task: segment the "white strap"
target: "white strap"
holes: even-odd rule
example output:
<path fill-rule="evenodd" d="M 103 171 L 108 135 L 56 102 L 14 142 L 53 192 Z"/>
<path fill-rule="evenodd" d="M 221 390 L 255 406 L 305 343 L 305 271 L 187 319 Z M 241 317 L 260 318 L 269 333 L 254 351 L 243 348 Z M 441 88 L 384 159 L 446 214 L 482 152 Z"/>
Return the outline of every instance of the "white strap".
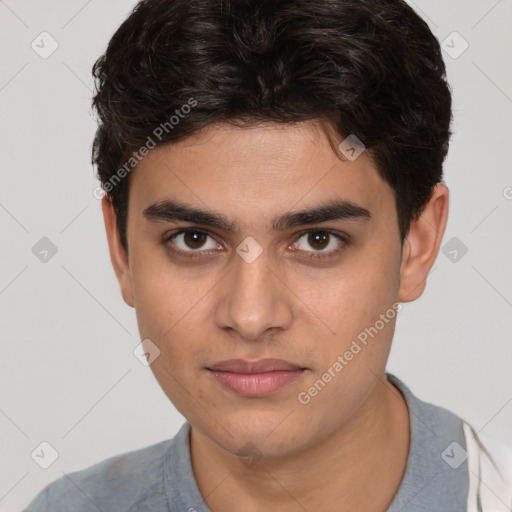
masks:
<path fill-rule="evenodd" d="M 477 435 L 473 428 L 463 421 L 463 429 L 468 457 L 467 461 L 469 476 L 469 489 L 467 507 L 467 512 L 512 512 L 512 448 L 496 440 L 485 435 Z"/>

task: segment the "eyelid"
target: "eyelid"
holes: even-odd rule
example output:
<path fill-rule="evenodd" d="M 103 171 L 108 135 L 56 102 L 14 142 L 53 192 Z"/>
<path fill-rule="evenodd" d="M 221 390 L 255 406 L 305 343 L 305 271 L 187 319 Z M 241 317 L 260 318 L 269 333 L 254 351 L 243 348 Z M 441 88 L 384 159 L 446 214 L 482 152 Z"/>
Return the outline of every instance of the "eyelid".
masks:
<path fill-rule="evenodd" d="M 348 244 L 352 243 L 352 237 L 345 233 L 332 230 L 327 228 L 317 227 L 308 228 L 300 232 L 297 236 L 299 238 L 306 234 L 313 232 L 324 232 L 336 237 L 342 241 Z"/>
<path fill-rule="evenodd" d="M 164 235 L 162 240 L 162 244 L 167 245 L 167 243 L 172 241 L 173 239 L 181 234 L 185 234 L 191 232 L 203 234 L 212 239 L 219 245 L 223 245 L 217 241 L 215 236 L 211 233 L 204 229 L 200 228 L 189 227 L 180 229 L 174 232 L 168 233 Z M 209 253 L 212 249 L 202 250 L 196 250 L 184 251 L 180 249 L 171 249 L 173 253 L 184 254 L 189 254 L 191 255 Z"/>
<path fill-rule="evenodd" d="M 333 257 L 337 256 L 346 246 L 352 244 L 352 238 L 347 234 L 320 227 L 313 227 L 302 230 L 295 237 L 296 241 L 301 238 L 306 234 L 313 232 L 323 232 L 335 237 L 342 243 L 342 247 L 340 248 L 329 251 L 304 251 L 298 250 L 298 252 L 306 252 L 310 257 L 319 259 Z M 167 244 L 169 242 L 174 238 L 181 234 L 192 232 L 201 233 L 213 239 L 220 245 L 221 245 L 213 234 L 202 228 L 188 227 L 163 235 L 162 244 L 167 246 L 169 250 L 175 254 L 190 258 L 199 257 L 210 254 L 211 250 L 184 251 L 168 247 Z"/>

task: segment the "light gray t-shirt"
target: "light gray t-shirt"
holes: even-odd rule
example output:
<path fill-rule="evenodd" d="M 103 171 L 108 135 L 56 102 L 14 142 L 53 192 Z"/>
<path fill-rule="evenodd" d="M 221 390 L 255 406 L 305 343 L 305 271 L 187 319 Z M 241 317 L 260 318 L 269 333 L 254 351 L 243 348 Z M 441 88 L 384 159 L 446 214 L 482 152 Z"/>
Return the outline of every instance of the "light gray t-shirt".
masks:
<path fill-rule="evenodd" d="M 24 512 L 211 512 L 201 496 L 191 465 L 189 440 L 190 424 L 186 421 L 173 438 L 142 449 L 111 457 L 86 469 L 65 475 L 43 489 Z M 446 409 L 419 400 L 400 379 L 388 373 L 388 378 L 404 396 L 409 408 L 411 431 L 411 440 L 405 473 L 400 486 L 387 512 L 462 512 L 467 510 L 468 482 L 467 462 L 455 461 L 454 441 L 466 449 L 461 419 Z"/>

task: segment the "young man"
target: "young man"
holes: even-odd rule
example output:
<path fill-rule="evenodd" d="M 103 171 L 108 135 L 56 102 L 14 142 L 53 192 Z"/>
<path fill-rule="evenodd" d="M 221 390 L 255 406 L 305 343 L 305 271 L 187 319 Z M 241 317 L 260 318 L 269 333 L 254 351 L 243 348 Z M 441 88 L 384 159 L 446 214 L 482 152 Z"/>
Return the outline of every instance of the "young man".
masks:
<path fill-rule="evenodd" d="M 385 371 L 400 304 L 420 297 L 440 247 L 448 216 L 448 191 L 441 178 L 450 135 L 451 97 L 439 44 L 425 23 L 402 0 L 188 0 L 147 0 L 140 2 L 112 38 L 106 52 L 93 67 L 98 89 L 93 102 L 100 119 L 92 154 L 105 194 L 102 204 L 111 258 L 125 302 L 135 308 L 144 352 L 161 387 L 187 421 L 173 439 L 113 458 L 59 479 L 40 493 L 26 510 L 226 512 L 297 511 L 508 511 L 512 505 L 510 450 L 484 443 L 470 426 L 448 410 L 418 400 L 401 380 Z"/>

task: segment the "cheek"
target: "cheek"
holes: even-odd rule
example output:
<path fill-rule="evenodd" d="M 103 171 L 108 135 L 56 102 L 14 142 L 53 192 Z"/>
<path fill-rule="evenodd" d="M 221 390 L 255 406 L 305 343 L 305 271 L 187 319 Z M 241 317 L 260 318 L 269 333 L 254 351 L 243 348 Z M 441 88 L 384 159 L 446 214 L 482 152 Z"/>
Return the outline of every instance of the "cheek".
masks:
<path fill-rule="evenodd" d="M 151 282 L 148 278 L 137 288 L 139 301 L 136 311 L 138 326 L 141 339 L 150 339 L 159 349 L 159 355 L 152 363 L 150 368 L 165 394 L 180 412 L 186 412 L 189 417 L 193 415 L 194 411 L 190 411 L 191 397 L 195 400 L 200 400 L 201 389 L 197 385 L 197 374 L 201 359 L 201 348 L 196 340 L 204 339 L 197 332 L 201 325 L 206 325 L 197 318 L 198 310 L 193 294 L 184 293 L 180 287 L 170 286 L 171 282 L 161 279 Z"/>
<path fill-rule="evenodd" d="M 213 284 L 207 279 L 186 278 L 184 273 L 177 267 L 172 267 L 168 262 L 148 261 L 143 262 L 140 258 L 133 274 L 133 284 L 137 322 L 141 339 L 148 338 L 160 348 L 161 356 L 153 365 L 185 374 L 191 367 L 193 362 L 197 364 L 201 351 L 200 341 L 205 339 L 205 331 L 212 308 L 209 298 Z"/>
<path fill-rule="evenodd" d="M 362 251 L 355 262 L 354 269 L 347 277 L 347 288 L 346 292 L 352 296 L 354 301 L 358 303 L 357 309 L 362 312 L 362 317 L 371 320 L 373 315 L 382 313 L 395 302 L 398 295 L 400 270 L 400 258 L 399 245 L 388 240 L 377 240 Z"/>
<path fill-rule="evenodd" d="M 377 373 L 384 368 L 390 350 L 396 318 L 398 305 L 397 301 L 399 285 L 399 255 L 394 247 L 385 247 L 381 244 L 370 249 L 360 252 L 336 273 L 326 274 L 324 279 L 317 281 L 313 293 L 310 288 L 309 296 L 304 302 L 315 305 L 314 309 L 322 321 L 322 328 L 324 341 L 319 348 L 319 355 L 322 362 L 322 372 L 334 365 L 339 355 L 344 357 L 343 370 L 336 373 L 338 382 L 345 381 L 344 386 L 353 387 L 353 381 L 358 382 L 362 371 L 372 380 L 368 367 Z M 378 257 L 384 253 L 388 257 Z M 332 389 L 337 388 L 335 383 Z"/>
<path fill-rule="evenodd" d="M 162 247 L 147 243 L 133 248 L 130 267 L 136 314 L 141 336 L 148 338 L 154 337 L 158 340 L 163 338 L 168 331 L 186 314 L 187 299 L 189 295 L 181 282 L 179 270 L 172 267 Z"/>
<path fill-rule="evenodd" d="M 168 330 L 172 328 L 177 319 L 178 313 L 176 309 L 178 302 L 177 294 L 169 293 L 169 289 L 164 278 L 156 279 L 152 273 L 144 271 L 137 275 L 134 281 L 134 295 L 136 315 L 141 337 L 161 339 Z"/>
<path fill-rule="evenodd" d="M 329 328 L 330 331 L 345 339 L 372 324 L 396 302 L 399 288 L 399 264 L 392 258 L 385 259 L 373 257 L 371 251 L 366 251 L 367 255 L 359 254 L 335 272 L 331 271 L 316 279 L 313 287 L 310 280 L 306 281 L 302 280 L 298 289 L 304 303 L 314 305 L 314 310 Z"/>

